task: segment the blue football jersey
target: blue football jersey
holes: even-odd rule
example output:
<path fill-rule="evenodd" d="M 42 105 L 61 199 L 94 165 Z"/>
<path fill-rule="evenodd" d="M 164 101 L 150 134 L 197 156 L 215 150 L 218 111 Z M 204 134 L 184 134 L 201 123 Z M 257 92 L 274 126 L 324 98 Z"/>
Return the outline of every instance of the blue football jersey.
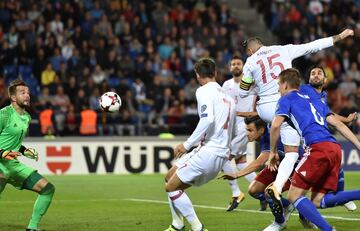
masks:
<path fill-rule="evenodd" d="M 331 135 L 329 131 L 327 126 L 326 117 L 331 114 L 331 112 L 325 103 L 320 100 L 314 100 L 310 101 L 310 96 L 300 94 L 299 91 L 292 91 L 287 94 L 279 99 L 276 110 L 276 115 L 285 116 L 288 123 L 295 128 L 304 139 L 304 143 L 308 146 L 315 143 L 328 141 L 331 142 L 336 142 L 335 138 Z"/>
<path fill-rule="evenodd" d="M 304 95 L 309 97 L 311 101 L 314 100 L 319 100 L 326 104 L 326 105 L 328 104 L 327 97 L 327 93 L 324 91 L 323 91 L 320 93 L 317 92 L 316 89 L 309 84 L 302 84 L 300 87 L 300 91 L 299 89 L 300 94 Z"/>

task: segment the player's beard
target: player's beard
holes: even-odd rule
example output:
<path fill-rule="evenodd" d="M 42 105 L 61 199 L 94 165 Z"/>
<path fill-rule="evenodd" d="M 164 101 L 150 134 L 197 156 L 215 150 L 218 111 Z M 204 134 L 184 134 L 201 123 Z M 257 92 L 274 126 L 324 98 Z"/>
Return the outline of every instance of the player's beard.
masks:
<path fill-rule="evenodd" d="M 311 86 L 317 89 L 321 89 L 323 87 L 324 83 L 324 81 L 320 81 L 320 80 L 315 82 L 313 81 L 309 82 Z"/>
<path fill-rule="evenodd" d="M 238 77 L 241 76 L 242 72 L 243 71 L 238 68 L 235 69 L 234 68 L 231 72 L 231 73 L 234 77 Z"/>
<path fill-rule="evenodd" d="M 19 100 L 19 98 L 16 102 L 19 107 L 23 109 L 24 109 L 30 106 L 30 99 L 28 100 Z"/>

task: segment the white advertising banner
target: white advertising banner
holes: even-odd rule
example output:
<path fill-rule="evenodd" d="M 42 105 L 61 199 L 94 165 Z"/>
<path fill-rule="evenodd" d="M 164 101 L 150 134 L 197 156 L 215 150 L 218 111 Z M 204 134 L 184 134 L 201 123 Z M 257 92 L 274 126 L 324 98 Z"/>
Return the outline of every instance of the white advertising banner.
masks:
<path fill-rule="evenodd" d="M 143 139 L 142 138 L 125 140 L 101 140 L 95 138 L 83 139 L 60 139 L 44 141 L 45 140 L 38 141 L 30 140 L 23 143 L 24 146 L 34 148 L 39 152 L 39 162 L 23 157 L 19 158 L 20 161 L 27 165 L 36 169 L 42 174 L 68 174 L 87 174 L 91 173 L 100 174 L 112 173 L 117 174 L 143 173 L 147 174 L 152 173 L 166 173 L 173 163 L 173 148 L 184 140 L 161 140 L 156 137 Z M 250 145 L 250 153 L 254 153 L 254 145 Z"/>

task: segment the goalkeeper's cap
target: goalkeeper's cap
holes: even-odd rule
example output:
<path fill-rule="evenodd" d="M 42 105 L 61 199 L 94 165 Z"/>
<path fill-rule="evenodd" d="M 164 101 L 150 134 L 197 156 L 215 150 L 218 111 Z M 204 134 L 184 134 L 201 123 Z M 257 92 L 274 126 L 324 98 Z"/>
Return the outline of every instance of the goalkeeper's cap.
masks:
<path fill-rule="evenodd" d="M 244 49 L 247 49 L 248 45 L 250 45 L 250 44 L 255 42 L 262 45 L 263 44 L 260 38 L 256 37 L 251 37 L 243 41 L 243 45 Z"/>

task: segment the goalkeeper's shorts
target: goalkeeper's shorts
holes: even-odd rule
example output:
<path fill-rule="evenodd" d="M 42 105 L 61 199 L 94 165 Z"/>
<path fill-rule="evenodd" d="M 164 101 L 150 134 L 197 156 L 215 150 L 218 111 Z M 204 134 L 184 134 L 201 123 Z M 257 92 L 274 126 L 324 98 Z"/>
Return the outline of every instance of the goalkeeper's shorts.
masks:
<path fill-rule="evenodd" d="M 0 173 L 2 173 L 5 177 L 7 179 L 7 183 L 11 184 L 12 185 L 18 189 L 23 189 L 23 183 L 32 173 L 36 171 L 36 170 L 27 166 L 23 164 L 17 160 L 11 160 L 1 159 L 0 162 Z"/>

